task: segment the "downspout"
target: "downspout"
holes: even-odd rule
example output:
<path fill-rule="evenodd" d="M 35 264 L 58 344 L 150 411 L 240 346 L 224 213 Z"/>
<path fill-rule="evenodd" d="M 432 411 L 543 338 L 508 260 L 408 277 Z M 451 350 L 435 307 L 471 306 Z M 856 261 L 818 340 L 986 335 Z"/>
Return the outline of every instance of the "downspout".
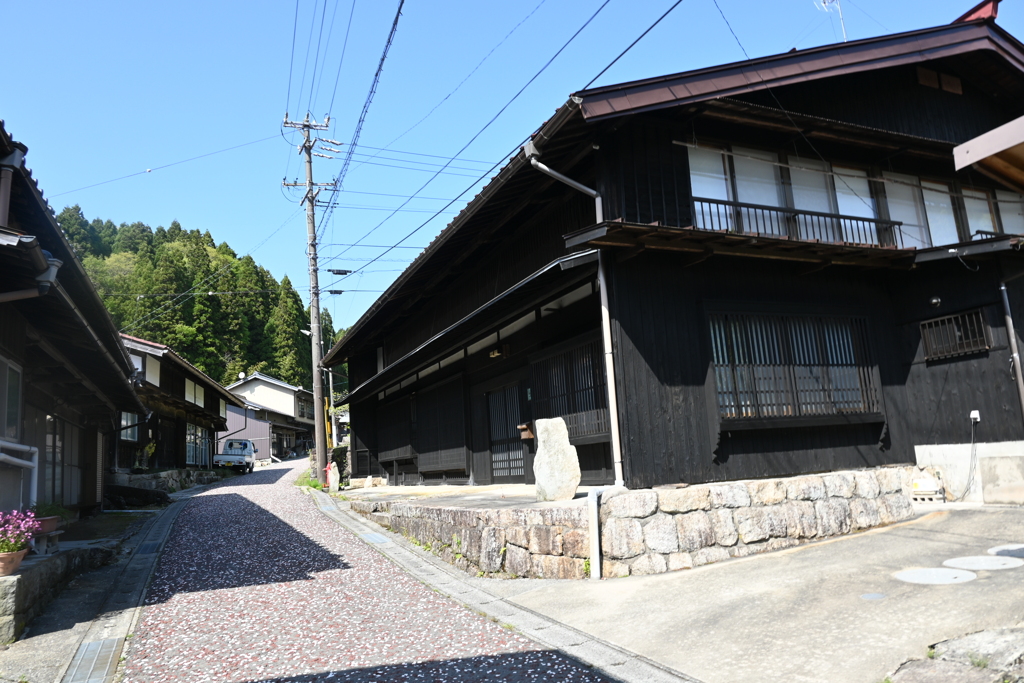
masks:
<path fill-rule="evenodd" d="M 605 250 L 599 250 L 599 260 L 598 277 L 600 293 L 602 336 L 606 382 L 612 456 L 615 475 L 615 486 L 624 486 L 615 374 L 610 320 L 607 271 L 608 263 Z M 524 151 L 532 166 L 541 172 L 593 198 L 595 202 L 596 224 L 604 223 L 602 196 L 598 192 L 549 168 L 538 160 L 539 153 L 532 140 L 524 146 Z"/>
<path fill-rule="evenodd" d="M 1017 387 L 1019 401 L 1023 420 L 1024 418 L 1024 374 L 1021 363 L 1006 284 L 1012 277 L 1003 279 L 1000 283 L 999 287 L 1004 310 L 1004 315 L 1013 368 L 1013 372 Z"/>

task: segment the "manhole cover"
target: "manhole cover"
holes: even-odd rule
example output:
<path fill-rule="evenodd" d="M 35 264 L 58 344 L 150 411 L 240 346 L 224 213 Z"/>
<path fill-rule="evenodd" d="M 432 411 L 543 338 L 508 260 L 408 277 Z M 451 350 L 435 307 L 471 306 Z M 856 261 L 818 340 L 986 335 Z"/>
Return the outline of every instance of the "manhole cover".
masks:
<path fill-rule="evenodd" d="M 943 566 L 952 568 L 975 571 L 984 570 L 995 570 L 1016 568 L 1024 565 L 1024 560 L 1015 557 L 1011 557 L 995 555 L 986 555 L 984 556 L 970 556 L 950 559 L 943 562 Z"/>
<path fill-rule="evenodd" d="M 987 550 L 988 555 L 1006 556 L 1011 557 L 1024 558 L 1024 544 L 1007 544 L 994 547 Z"/>
<path fill-rule="evenodd" d="M 867 593 L 860 596 L 862 599 L 869 600 L 880 600 L 886 597 L 884 594 L 878 593 Z"/>
<path fill-rule="evenodd" d="M 933 585 L 962 583 L 976 579 L 977 575 L 970 571 L 946 568 L 922 568 L 901 571 L 895 574 L 895 578 L 908 583 Z"/>

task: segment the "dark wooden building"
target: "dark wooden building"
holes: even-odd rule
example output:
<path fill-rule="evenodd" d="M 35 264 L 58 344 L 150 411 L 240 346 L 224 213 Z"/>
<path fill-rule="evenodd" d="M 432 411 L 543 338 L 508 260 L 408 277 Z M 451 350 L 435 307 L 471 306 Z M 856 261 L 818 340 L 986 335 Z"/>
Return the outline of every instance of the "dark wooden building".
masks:
<path fill-rule="evenodd" d="M 132 368 L 110 316 L 25 163 L 28 147 L 12 139 L 0 120 L 0 511 L 26 507 L 34 503 L 58 503 L 77 513 L 95 510 L 101 505 L 104 475 L 114 459 L 121 412 L 143 410 L 131 382 Z"/>
<path fill-rule="evenodd" d="M 962 444 L 971 440 L 970 410 L 981 411 L 976 438 L 991 443 L 1024 441 L 1020 370 L 1012 367 L 1008 320 L 1024 320 L 1024 265 L 1017 249 L 1024 230 L 1024 197 L 979 174 L 954 171 L 953 146 L 1024 114 L 1024 46 L 988 19 L 800 51 L 576 93 L 372 306 L 324 360 L 326 367 L 348 362 L 355 474 L 387 474 L 395 484 L 439 481 L 530 482 L 533 444 L 516 427 L 539 417 L 564 416 L 588 484 L 622 478 L 628 487 L 773 476 L 915 461 L 915 450 L 931 444 Z"/>
<path fill-rule="evenodd" d="M 217 433 L 227 430 L 228 407 L 243 408 L 243 401 L 165 345 L 122 334 L 122 339 L 135 370 L 134 377 L 138 392 L 147 410 L 144 414 L 124 412 L 121 417 L 118 469 L 123 472 L 137 469 L 193 467 L 210 470 L 218 443 Z M 153 443 L 151 455 L 145 449 Z"/>

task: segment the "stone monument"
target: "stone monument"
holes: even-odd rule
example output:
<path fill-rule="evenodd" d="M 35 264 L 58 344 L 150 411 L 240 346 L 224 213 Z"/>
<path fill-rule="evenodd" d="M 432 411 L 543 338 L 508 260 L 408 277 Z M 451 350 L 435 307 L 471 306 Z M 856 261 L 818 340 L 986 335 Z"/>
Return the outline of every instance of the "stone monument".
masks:
<path fill-rule="evenodd" d="M 560 418 L 535 420 L 535 434 L 537 450 L 533 466 L 536 484 L 537 502 L 570 500 L 574 497 L 581 478 L 581 472 L 575 447 L 570 444 L 566 425 L 564 419 Z"/>
<path fill-rule="evenodd" d="M 327 478 L 329 486 L 329 493 L 337 493 L 339 489 L 340 477 L 340 473 L 336 463 L 332 461 L 327 468 Z"/>

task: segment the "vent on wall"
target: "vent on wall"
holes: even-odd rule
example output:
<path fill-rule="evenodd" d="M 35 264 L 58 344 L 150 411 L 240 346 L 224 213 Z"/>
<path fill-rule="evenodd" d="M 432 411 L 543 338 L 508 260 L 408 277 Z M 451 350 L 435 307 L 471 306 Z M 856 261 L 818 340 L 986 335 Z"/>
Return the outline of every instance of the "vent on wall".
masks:
<path fill-rule="evenodd" d="M 969 311 L 921 322 L 921 332 L 926 360 L 934 360 L 987 351 L 991 346 L 991 336 L 981 308 Z"/>
<path fill-rule="evenodd" d="M 939 73 L 935 71 L 918 66 L 917 70 L 918 84 L 959 95 L 963 95 L 962 84 L 960 78 L 947 74 Z"/>

